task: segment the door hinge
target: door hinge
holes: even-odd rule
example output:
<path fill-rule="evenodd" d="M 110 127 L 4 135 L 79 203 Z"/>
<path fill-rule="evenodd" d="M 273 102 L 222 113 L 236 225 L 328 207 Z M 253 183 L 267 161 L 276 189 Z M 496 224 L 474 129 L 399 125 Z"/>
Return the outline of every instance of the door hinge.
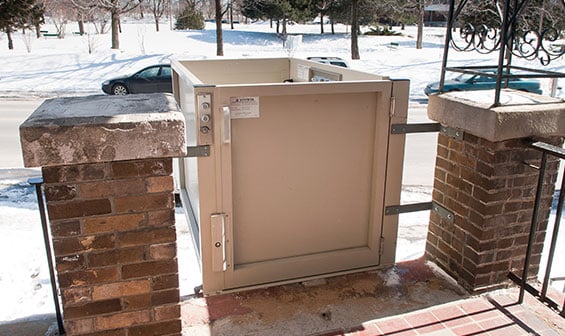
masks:
<path fill-rule="evenodd" d="M 390 97 L 389 116 L 392 117 L 393 117 L 395 113 L 395 108 L 396 98 L 393 96 Z"/>

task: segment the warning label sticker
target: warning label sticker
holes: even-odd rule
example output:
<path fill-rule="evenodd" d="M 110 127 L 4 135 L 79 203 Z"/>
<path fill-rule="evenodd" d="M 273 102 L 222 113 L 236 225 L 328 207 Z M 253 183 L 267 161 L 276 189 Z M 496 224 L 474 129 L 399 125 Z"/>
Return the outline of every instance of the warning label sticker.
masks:
<path fill-rule="evenodd" d="M 259 97 L 230 97 L 230 107 L 231 119 L 254 118 L 260 118 L 259 105 Z"/>

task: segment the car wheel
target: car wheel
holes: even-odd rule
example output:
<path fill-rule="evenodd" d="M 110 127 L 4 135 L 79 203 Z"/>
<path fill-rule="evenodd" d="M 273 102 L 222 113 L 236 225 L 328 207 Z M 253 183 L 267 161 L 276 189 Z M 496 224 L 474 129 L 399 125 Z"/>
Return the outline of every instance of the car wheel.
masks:
<path fill-rule="evenodd" d="M 126 95 L 129 93 L 127 88 L 125 85 L 121 84 L 115 84 L 112 89 L 112 93 L 115 95 Z"/>

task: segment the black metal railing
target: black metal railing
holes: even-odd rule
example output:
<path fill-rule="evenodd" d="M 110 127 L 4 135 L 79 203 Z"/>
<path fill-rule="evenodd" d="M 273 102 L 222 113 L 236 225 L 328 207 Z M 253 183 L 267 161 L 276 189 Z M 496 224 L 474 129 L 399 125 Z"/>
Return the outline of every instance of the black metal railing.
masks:
<path fill-rule="evenodd" d="M 55 270 L 53 261 L 52 248 L 48 225 L 42 187 L 43 183 L 43 179 L 39 177 L 28 179 L 28 183 L 35 187 L 38 205 L 40 216 L 47 259 L 49 271 L 51 286 L 57 321 L 58 331 L 58 335 L 64 335 L 65 332 L 61 310 L 57 284 L 55 274 Z"/>
<path fill-rule="evenodd" d="M 534 142 L 530 145 L 542 153 L 541 162 L 539 168 L 539 174 L 534 206 L 524 265 L 522 272 L 521 277 L 513 273 L 509 273 L 509 278 L 520 286 L 519 303 L 523 303 L 525 290 L 553 309 L 559 312 L 560 316 L 565 317 L 565 300 L 560 304 L 548 296 L 548 290 L 551 282 L 562 278 L 558 277 L 551 278 L 551 272 L 555 255 L 555 251 L 557 246 L 560 224 L 563 213 L 563 207 L 565 200 L 565 178 L 562 178 L 561 187 L 557 193 L 557 205 L 555 219 L 552 236 L 548 250 L 547 264 L 541 285 L 541 289 L 536 288 L 528 283 L 530 264 L 538 226 L 540 210 L 542 202 L 545 174 L 547 169 L 548 161 L 550 156 L 565 160 L 565 149 L 542 142 Z"/>
<path fill-rule="evenodd" d="M 565 46 L 559 43 L 561 27 L 518 28 L 518 20 L 525 15 L 525 8 L 531 5 L 532 0 L 496 0 L 492 2 L 498 11 L 499 19 L 498 26 L 489 26 L 479 23 L 465 22 L 460 29 L 458 38 L 453 33 L 459 23 L 459 19 L 465 8 L 470 2 L 475 6 L 477 1 L 469 0 L 449 0 L 449 8 L 439 88 L 439 92 L 444 92 L 444 87 L 446 72 L 467 73 L 493 78 L 496 82 L 493 106 L 500 106 L 500 93 L 502 88 L 509 87 L 509 81 L 518 78 L 565 78 L 565 73 L 560 72 L 541 70 L 533 68 L 519 67 L 512 64 L 514 57 L 530 61 L 538 61 L 542 66 L 546 66 L 565 55 Z M 462 66 L 454 67 L 448 66 L 448 55 L 450 47 L 457 51 L 467 52 L 472 51 L 484 54 L 498 52 L 498 63 L 480 67 L 474 66 Z M 480 70 L 491 70 L 486 72 Z"/>

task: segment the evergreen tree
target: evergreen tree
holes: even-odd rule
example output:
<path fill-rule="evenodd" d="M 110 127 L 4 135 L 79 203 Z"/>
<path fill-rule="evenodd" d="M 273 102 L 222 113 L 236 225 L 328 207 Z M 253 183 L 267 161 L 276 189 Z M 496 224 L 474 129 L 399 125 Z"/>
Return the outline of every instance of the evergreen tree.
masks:
<path fill-rule="evenodd" d="M 202 13 L 196 10 L 194 6 L 188 5 L 184 9 L 178 18 L 175 24 L 175 29 L 178 30 L 192 29 L 197 30 L 202 30 L 205 28 L 205 24 L 204 17 Z"/>
<path fill-rule="evenodd" d="M 36 37 L 39 38 L 41 37 L 40 26 L 45 23 L 44 17 L 45 11 L 45 6 L 43 2 L 38 2 L 40 3 L 35 3 L 32 7 L 30 11 L 28 20 L 30 25 L 31 26 L 35 28 L 36 33 Z"/>
<path fill-rule="evenodd" d="M 26 28 L 29 26 L 32 9 L 35 3 L 35 0 L 2 0 L 0 3 L 0 30 L 6 33 L 8 42 L 8 47 L 11 51 L 14 49 L 12 37 L 13 32 L 21 28 Z"/>

